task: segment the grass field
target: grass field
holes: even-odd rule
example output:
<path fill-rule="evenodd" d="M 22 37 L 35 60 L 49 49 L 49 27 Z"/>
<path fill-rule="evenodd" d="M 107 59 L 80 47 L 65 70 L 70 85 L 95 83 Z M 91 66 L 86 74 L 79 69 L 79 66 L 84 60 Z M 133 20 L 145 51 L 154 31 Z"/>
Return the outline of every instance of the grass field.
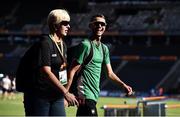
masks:
<path fill-rule="evenodd" d="M 24 115 L 24 110 L 22 100 L 23 102 L 22 94 L 17 94 L 15 100 L 7 100 L 9 99 L 3 100 L 1 98 L 0 103 L 0 116 L 9 116 L 13 115 L 17 116 Z M 102 108 L 103 105 L 112 104 L 124 104 L 124 100 L 125 102 L 126 100 L 127 104 L 136 104 L 139 99 L 137 98 L 116 98 L 104 97 L 100 97 L 97 106 L 98 110 L 98 114 L 99 116 L 103 116 L 104 114 L 104 110 Z M 166 115 L 169 116 L 180 116 L 180 108 L 175 108 L 169 109 L 170 108 L 166 109 Z M 67 116 L 75 116 L 76 111 L 76 107 L 67 107 L 66 110 Z M 169 100 L 165 100 L 165 103 L 168 105 L 176 104 L 180 104 L 180 100 L 175 100 L 171 99 Z"/>

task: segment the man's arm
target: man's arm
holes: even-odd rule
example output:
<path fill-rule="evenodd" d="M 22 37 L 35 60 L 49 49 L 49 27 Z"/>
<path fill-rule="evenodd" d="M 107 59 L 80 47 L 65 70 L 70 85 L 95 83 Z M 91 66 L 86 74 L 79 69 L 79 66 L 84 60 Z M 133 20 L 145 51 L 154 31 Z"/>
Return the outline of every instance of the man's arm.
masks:
<path fill-rule="evenodd" d="M 131 87 L 127 85 L 121 80 L 120 79 L 113 71 L 111 65 L 112 64 L 106 64 L 106 68 L 108 77 L 109 78 L 120 86 L 125 88 L 128 93 L 128 95 L 131 95 L 133 92 Z"/>
<path fill-rule="evenodd" d="M 67 90 L 69 90 L 73 80 L 75 73 L 80 69 L 81 65 L 75 60 L 73 60 L 72 65 L 71 65 L 69 70 L 68 71 L 67 78 L 68 76 L 68 82 L 66 86 L 65 86 Z"/>

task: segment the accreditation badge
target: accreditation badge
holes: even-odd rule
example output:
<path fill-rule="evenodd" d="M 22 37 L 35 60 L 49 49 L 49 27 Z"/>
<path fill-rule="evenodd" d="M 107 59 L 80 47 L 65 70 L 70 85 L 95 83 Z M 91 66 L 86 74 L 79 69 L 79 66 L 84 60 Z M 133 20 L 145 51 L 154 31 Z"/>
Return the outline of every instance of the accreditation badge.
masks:
<path fill-rule="evenodd" d="M 68 84 L 67 83 L 67 70 L 62 70 L 64 71 L 60 71 L 59 74 L 59 79 L 62 85 Z"/>

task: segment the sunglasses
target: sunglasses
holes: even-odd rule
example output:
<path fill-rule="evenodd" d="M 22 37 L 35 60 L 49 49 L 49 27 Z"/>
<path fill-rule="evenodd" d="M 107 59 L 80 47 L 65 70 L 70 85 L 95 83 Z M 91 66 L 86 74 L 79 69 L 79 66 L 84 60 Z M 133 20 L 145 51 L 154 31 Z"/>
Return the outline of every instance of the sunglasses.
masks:
<path fill-rule="evenodd" d="M 66 26 L 70 25 L 70 22 L 69 21 L 63 21 L 59 24 L 62 25 Z"/>
<path fill-rule="evenodd" d="M 102 25 L 100 26 L 106 26 L 106 23 L 102 22 L 96 22 L 92 23 L 96 26 Z"/>

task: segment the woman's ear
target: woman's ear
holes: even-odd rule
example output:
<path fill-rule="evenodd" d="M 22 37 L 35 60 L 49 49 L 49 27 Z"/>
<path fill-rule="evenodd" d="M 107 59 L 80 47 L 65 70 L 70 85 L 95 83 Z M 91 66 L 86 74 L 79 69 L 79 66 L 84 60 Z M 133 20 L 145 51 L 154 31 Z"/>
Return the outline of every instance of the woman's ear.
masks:
<path fill-rule="evenodd" d="M 58 30 L 58 26 L 55 24 L 53 25 L 54 31 L 57 31 Z"/>

